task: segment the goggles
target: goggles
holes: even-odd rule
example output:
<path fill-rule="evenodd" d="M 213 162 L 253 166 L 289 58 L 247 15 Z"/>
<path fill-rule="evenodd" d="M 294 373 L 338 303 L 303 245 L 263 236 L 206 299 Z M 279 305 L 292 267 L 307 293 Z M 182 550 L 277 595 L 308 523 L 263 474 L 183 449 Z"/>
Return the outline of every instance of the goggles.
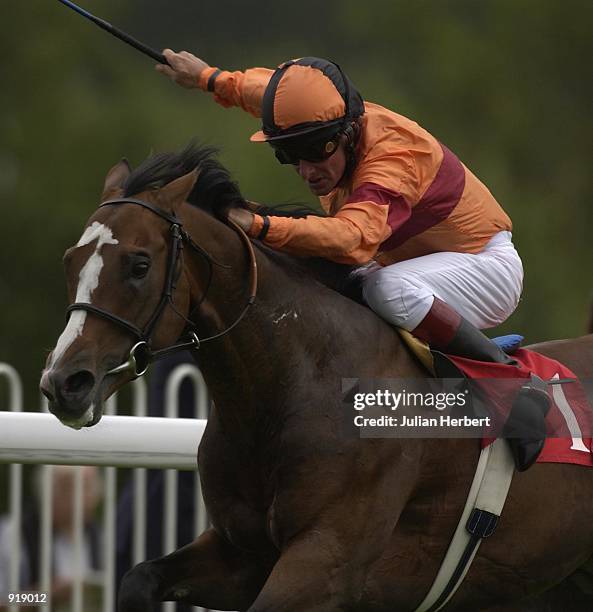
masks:
<path fill-rule="evenodd" d="M 338 134 L 329 140 L 323 139 L 306 143 L 307 144 L 299 143 L 293 144 L 288 141 L 277 144 L 273 142 L 270 143 L 274 150 L 277 160 L 282 164 L 287 164 L 298 165 L 301 160 L 317 163 L 329 159 L 337 150 L 339 145 L 340 135 Z"/>

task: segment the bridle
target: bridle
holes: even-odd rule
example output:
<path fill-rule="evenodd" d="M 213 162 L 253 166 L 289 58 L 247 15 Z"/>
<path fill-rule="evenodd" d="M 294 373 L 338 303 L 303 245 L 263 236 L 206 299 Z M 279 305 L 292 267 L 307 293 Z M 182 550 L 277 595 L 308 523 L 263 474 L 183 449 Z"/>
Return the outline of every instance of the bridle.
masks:
<path fill-rule="evenodd" d="M 167 356 L 183 350 L 197 350 L 205 343 L 219 338 L 230 332 L 243 318 L 251 305 L 255 302 L 257 287 L 257 266 L 252 244 L 243 230 L 231 220 L 227 222 L 237 231 L 248 251 L 250 273 L 248 301 L 236 320 L 227 329 L 208 337 L 200 339 L 197 334 L 194 323 L 190 320 L 191 315 L 202 303 L 206 297 L 213 277 L 212 269 L 214 265 L 225 268 L 231 268 L 217 261 L 205 250 L 193 241 L 191 237 L 183 228 L 182 222 L 174 215 L 168 213 L 143 200 L 131 198 L 109 199 L 102 203 L 99 207 L 129 204 L 140 206 L 152 212 L 170 224 L 170 231 L 172 238 L 172 244 L 168 254 L 167 269 L 164 287 L 159 303 L 147 323 L 142 329 L 129 321 L 102 308 L 86 302 L 76 302 L 68 306 L 66 311 L 68 315 L 75 310 L 84 310 L 111 322 L 123 329 L 136 338 L 136 343 L 132 346 L 127 361 L 108 371 L 107 375 L 131 371 L 136 379 L 145 374 L 150 364 Z M 187 317 L 178 311 L 172 300 L 178 277 L 177 270 L 184 243 L 204 257 L 209 266 L 209 279 L 203 295 Z M 188 339 L 165 348 L 153 351 L 151 347 L 152 334 L 168 304 L 187 323 Z"/>

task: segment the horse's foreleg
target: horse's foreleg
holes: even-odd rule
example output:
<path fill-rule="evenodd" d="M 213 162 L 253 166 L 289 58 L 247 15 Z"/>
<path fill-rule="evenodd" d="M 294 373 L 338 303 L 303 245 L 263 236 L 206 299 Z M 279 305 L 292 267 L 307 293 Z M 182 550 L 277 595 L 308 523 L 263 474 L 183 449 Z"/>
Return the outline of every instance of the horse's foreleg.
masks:
<path fill-rule="evenodd" d="M 284 551 L 274 567 L 262 590 L 248 612 L 331 612 L 342 609 L 351 590 L 353 576 L 346 574 L 344 560 L 341 556 L 344 552 L 334 540 L 330 541 L 314 532 L 297 542 L 294 542 Z"/>
<path fill-rule="evenodd" d="M 239 550 L 218 535 L 213 529 L 209 529 L 192 543 L 164 557 L 141 563 L 129 571 L 123 578 L 118 597 L 118 612 L 148 612 L 158 609 L 158 602 L 170 600 L 184 602 L 209 608 L 228 610 L 246 610 L 257 597 L 273 565 L 273 559 L 268 563 L 259 558 Z"/>

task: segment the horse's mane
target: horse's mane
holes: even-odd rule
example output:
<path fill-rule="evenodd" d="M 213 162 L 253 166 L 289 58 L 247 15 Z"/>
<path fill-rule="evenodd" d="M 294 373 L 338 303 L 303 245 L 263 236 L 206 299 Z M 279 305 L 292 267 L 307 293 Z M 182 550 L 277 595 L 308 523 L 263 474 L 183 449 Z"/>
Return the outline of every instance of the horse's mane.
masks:
<path fill-rule="evenodd" d="M 199 144 L 193 140 L 186 148 L 179 152 L 170 152 L 160 153 L 148 158 L 132 171 L 124 185 L 124 197 L 128 197 L 146 190 L 154 188 L 159 188 L 199 167 L 200 172 L 197 182 L 188 198 L 188 203 L 213 213 L 218 208 L 229 206 L 243 205 L 245 201 L 236 183 L 232 180 L 228 171 L 215 157 L 218 152 L 216 148 Z"/>
<path fill-rule="evenodd" d="M 179 152 L 171 152 L 159 153 L 148 158 L 132 171 L 124 184 L 124 197 L 130 197 L 143 191 L 161 187 L 197 168 L 201 171 L 197 181 L 188 198 L 188 203 L 215 215 L 217 209 L 230 206 L 243 206 L 246 201 L 242 195 L 236 182 L 232 180 L 229 172 L 216 157 L 218 152 L 216 148 L 199 144 L 193 140 L 186 148 Z M 297 258 L 278 252 L 256 243 L 260 251 L 291 274 L 304 274 L 309 277 L 313 277 L 325 285 L 342 293 L 350 293 L 346 288 L 348 275 L 352 267 L 314 258 L 310 259 Z M 290 212 L 275 213 L 273 208 L 266 208 L 265 214 L 291 216 Z M 303 216 L 303 209 L 299 209 L 293 216 Z"/>

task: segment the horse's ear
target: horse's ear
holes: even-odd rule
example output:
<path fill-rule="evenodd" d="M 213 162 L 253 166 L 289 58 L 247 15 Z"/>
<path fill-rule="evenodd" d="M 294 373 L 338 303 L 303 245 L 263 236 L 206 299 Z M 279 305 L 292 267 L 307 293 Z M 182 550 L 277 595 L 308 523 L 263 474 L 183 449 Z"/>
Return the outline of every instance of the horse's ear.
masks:
<path fill-rule="evenodd" d="M 197 168 L 178 178 L 161 188 L 158 195 L 160 205 L 174 213 L 182 202 L 186 201 L 194 187 L 201 171 Z"/>
<path fill-rule="evenodd" d="M 101 198 L 101 202 L 115 197 L 121 196 L 123 191 L 123 185 L 131 172 L 131 168 L 127 159 L 123 158 L 120 162 L 112 167 L 107 174 Z"/>

